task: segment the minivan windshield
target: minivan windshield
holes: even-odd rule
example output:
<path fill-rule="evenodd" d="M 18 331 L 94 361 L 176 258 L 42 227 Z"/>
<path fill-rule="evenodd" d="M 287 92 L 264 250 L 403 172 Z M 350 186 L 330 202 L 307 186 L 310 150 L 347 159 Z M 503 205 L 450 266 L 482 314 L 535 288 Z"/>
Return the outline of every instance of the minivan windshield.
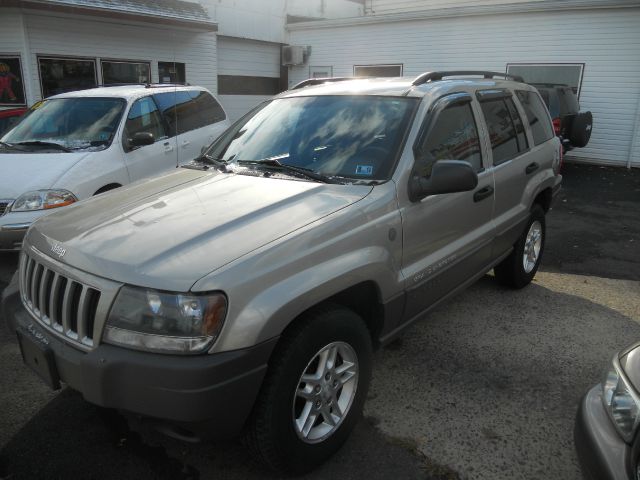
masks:
<path fill-rule="evenodd" d="M 37 151 L 43 148 L 60 146 L 59 151 L 88 149 L 93 150 L 105 149 L 111 142 L 115 134 L 126 103 L 124 99 L 113 98 L 77 97 L 75 98 L 58 98 L 45 100 L 35 109 L 29 113 L 12 129 L 2 137 L 1 141 L 25 149 Z"/>
<path fill-rule="evenodd" d="M 361 95 L 334 95 L 279 98 L 271 101 L 239 121 L 211 146 L 205 156 L 230 164 L 246 165 L 263 161 L 265 165 L 274 165 L 272 159 L 277 158 L 279 163 L 300 168 L 329 177 L 334 176 L 357 180 L 387 180 L 392 174 L 397 154 L 418 101 L 414 98 Z"/>

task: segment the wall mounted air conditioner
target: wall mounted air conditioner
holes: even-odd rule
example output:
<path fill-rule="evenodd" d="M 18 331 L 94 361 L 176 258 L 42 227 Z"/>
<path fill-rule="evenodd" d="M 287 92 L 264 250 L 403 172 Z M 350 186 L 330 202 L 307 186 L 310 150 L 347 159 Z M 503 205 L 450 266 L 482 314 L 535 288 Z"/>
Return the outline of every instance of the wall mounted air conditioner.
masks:
<path fill-rule="evenodd" d="M 303 65 L 306 63 L 309 56 L 311 52 L 311 47 L 307 46 L 282 46 L 282 66 L 288 66 Z"/>

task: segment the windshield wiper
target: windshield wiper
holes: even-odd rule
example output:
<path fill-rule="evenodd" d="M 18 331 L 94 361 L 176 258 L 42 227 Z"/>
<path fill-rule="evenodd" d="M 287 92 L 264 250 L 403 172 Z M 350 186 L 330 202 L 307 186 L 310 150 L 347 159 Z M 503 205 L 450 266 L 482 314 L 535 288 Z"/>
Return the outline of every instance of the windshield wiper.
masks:
<path fill-rule="evenodd" d="M 66 152 L 71 152 L 72 150 L 62 145 L 58 144 L 54 142 L 38 141 L 26 141 L 22 142 L 17 142 L 12 145 L 38 146 L 53 148 Z"/>
<path fill-rule="evenodd" d="M 15 150 L 20 151 L 24 151 L 24 150 L 19 148 L 12 144 L 5 142 L 0 141 L 0 146 L 6 147 Z"/>
<path fill-rule="evenodd" d="M 289 154 L 285 154 L 272 157 L 268 157 L 260 160 L 237 160 L 236 163 L 240 165 L 253 165 L 277 167 L 288 172 L 293 172 L 311 179 L 325 183 L 332 184 L 341 184 L 344 183 L 330 176 L 325 175 L 306 168 L 294 166 L 282 163 L 279 159 L 288 158 Z"/>

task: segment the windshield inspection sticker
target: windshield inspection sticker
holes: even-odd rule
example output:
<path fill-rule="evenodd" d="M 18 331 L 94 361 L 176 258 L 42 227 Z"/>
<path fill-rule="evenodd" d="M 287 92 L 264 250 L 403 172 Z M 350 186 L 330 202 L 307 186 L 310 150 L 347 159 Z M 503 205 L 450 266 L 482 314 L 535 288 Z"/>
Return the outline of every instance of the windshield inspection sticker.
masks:
<path fill-rule="evenodd" d="M 370 165 L 357 165 L 356 168 L 355 173 L 358 175 L 365 175 L 369 176 L 372 175 L 373 171 L 373 167 Z"/>

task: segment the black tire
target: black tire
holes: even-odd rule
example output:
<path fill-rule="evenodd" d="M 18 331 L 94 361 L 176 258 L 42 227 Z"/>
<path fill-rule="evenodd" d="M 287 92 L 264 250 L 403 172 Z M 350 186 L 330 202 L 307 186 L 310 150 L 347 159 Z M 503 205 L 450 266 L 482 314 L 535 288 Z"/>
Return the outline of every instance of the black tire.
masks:
<path fill-rule="evenodd" d="M 536 204 L 532 207 L 529 220 L 526 225 L 526 227 L 518 240 L 515 244 L 513 250 L 510 255 L 494 268 L 495 277 L 503 285 L 516 289 L 521 289 L 530 283 L 534 277 L 539 267 L 544 251 L 546 236 L 545 212 L 540 205 Z M 539 222 L 541 229 L 541 244 L 538 256 L 534 266 L 530 271 L 525 270 L 524 261 L 524 252 L 526 240 L 530 229 L 534 222 Z"/>
<path fill-rule="evenodd" d="M 569 139 L 573 147 L 581 148 L 586 146 L 589 142 L 592 131 L 592 127 L 593 121 L 591 112 L 580 112 L 575 117 L 571 125 Z"/>
<path fill-rule="evenodd" d="M 248 423 L 244 441 L 255 457 L 272 470 L 282 474 L 301 474 L 313 469 L 326 460 L 341 447 L 361 416 L 370 380 L 372 359 L 372 348 L 370 335 L 362 319 L 352 311 L 339 306 L 331 305 L 314 308 L 302 317 L 284 333 L 273 355 L 261 390 Z M 319 351 L 334 342 L 343 342 L 349 345 L 357 355 L 358 377 L 353 382 L 356 386 L 351 405 L 333 433 L 325 439 L 313 444 L 304 442 L 294 428 L 294 399 L 302 374 Z"/>

